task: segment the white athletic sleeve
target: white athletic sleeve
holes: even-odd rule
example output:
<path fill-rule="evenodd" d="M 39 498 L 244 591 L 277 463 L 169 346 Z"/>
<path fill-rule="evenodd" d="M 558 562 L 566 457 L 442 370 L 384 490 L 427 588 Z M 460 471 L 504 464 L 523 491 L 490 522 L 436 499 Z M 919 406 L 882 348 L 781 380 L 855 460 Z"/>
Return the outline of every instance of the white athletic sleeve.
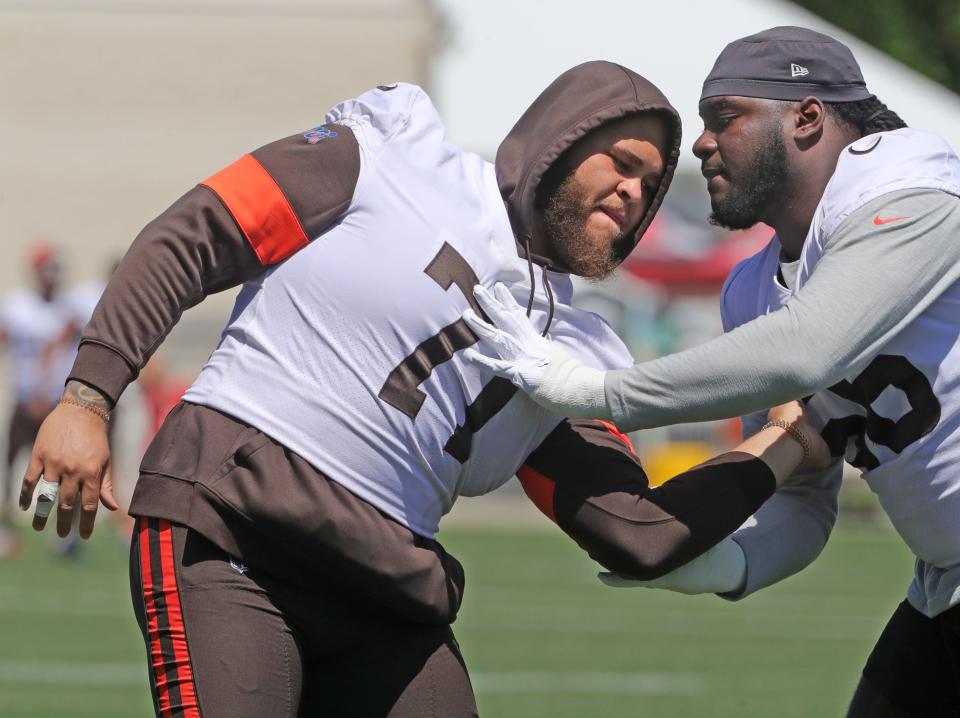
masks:
<path fill-rule="evenodd" d="M 717 594 L 727 600 L 738 600 L 801 571 L 820 555 L 828 539 L 838 515 L 838 497 L 842 481 L 843 461 L 839 459 L 823 470 L 799 473 L 788 478 L 754 515 L 747 520 L 731 537 L 741 548 L 746 562 L 746 578 L 739 590 Z M 743 438 L 747 438 L 758 432 L 767 419 L 766 410 L 741 417 Z"/>
<path fill-rule="evenodd" d="M 850 215 L 835 232 L 807 283 L 779 310 L 749 322 L 696 348 L 606 374 L 605 397 L 613 420 L 623 431 L 743 415 L 823 390 L 866 364 L 879 349 L 960 277 L 960 199 L 937 190 L 904 190 L 879 197 Z M 898 213 L 911 216 L 894 224 L 875 225 L 871 219 L 895 202 Z"/>
<path fill-rule="evenodd" d="M 838 459 L 826 469 L 795 474 L 779 487 L 774 495 L 731 536 L 743 550 L 747 565 L 746 582 L 740 591 L 718 595 L 731 600 L 738 600 L 760 589 L 780 581 L 800 571 L 812 562 L 822 551 L 834 526 L 838 510 L 838 497 L 842 479 L 843 461 Z"/>

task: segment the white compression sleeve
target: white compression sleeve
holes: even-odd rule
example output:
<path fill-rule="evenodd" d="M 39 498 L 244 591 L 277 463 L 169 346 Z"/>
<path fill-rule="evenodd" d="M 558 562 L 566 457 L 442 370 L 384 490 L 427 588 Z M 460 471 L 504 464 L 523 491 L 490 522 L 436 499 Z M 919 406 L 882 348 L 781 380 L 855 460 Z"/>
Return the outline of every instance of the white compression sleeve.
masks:
<path fill-rule="evenodd" d="M 610 420 L 611 414 L 606 402 L 604 387 L 605 372 L 584 365 L 554 345 L 550 345 L 549 362 L 542 381 L 535 391 L 534 399 L 542 406 L 554 412 L 570 418 L 597 419 Z"/>
<path fill-rule="evenodd" d="M 686 564 L 658 578 L 649 580 L 632 580 L 609 573 L 599 573 L 600 580 L 607 585 L 618 587 L 638 587 L 662 589 L 686 594 L 721 593 L 732 593 L 741 591 L 746 581 L 747 573 L 747 566 L 745 554 L 737 542 L 728 537 L 715 546 Z"/>

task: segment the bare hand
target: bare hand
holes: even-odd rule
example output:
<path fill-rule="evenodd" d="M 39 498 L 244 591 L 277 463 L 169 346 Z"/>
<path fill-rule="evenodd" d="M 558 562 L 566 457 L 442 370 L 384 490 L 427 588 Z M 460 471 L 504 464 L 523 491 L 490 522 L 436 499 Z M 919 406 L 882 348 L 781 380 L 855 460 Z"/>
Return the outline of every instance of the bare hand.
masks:
<path fill-rule="evenodd" d="M 773 420 L 782 420 L 795 424 L 809 441 L 809 456 L 801 463 L 800 468 L 805 469 L 821 469 L 829 465 L 833 460 L 828 446 L 820 434 L 810 423 L 806 418 L 804 406 L 798 401 L 791 401 L 773 408 L 768 413 L 768 419 Z"/>
<path fill-rule="evenodd" d="M 92 534 L 99 502 L 112 511 L 118 508 L 109 474 L 110 450 L 107 435 L 107 423 L 93 412 L 80 406 L 61 403 L 56 406 L 40 427 L 23 481 L 19 501 L 20 508 L 25 511 L 29 509 L 38 480 L 42 476 L 46 481 L 60 484 L 57 509 L 57 534 L 62 537 L 68 536 L 78 504 L 80 509 L 79 535 L 86 539 Z M 36 515 L 32 526 L 38 531 L 44 529 L 47 519 Z"/>

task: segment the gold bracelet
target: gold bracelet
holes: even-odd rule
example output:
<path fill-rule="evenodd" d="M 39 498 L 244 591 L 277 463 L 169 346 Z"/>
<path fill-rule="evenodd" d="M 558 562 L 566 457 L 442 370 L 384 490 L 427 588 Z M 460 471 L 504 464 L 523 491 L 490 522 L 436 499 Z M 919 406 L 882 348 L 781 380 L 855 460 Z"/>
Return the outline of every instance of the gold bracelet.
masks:
<path fill-rule="evenodd" d="M 769 421 L 761 427 L 761 431 L 771 427 L 778 427 L 784 429 L 790 437 L 794 439 L 801 447 L 803 451 L 803 461 L 809 459 L 811 451 L 810 441 L 802 431 L 794 424 L 781 419 L 776 419 Z"/>
<path fill-rule="evenodd" d="M 110 421 L 110 413 L 105 410 L 84 402 L 70 398 L 62 398 L 57 402 L 60 404 L 68 404 L 77 406 L 87 410 L 99 416 L 104 422 L 109 423 Z"/>

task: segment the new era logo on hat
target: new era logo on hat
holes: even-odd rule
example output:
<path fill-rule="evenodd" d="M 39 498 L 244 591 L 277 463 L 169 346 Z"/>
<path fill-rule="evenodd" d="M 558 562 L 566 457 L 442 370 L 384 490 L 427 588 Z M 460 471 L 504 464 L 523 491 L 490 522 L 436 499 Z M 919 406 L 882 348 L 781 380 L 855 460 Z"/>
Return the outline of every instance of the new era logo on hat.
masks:
<path fill-rule="evenodd" d="M 860 69 L 849 48 L 832 37 L 806 28 L 783 26 L 768 29 L 729 43 L 720 54 L 704 82 L 700 101 L 719 96 L 741 96 L 775 100 L 798 101 L 813 95 L 824 102 L 850 102 L 864 100 L 872 96 L 867 89 Z"/>

